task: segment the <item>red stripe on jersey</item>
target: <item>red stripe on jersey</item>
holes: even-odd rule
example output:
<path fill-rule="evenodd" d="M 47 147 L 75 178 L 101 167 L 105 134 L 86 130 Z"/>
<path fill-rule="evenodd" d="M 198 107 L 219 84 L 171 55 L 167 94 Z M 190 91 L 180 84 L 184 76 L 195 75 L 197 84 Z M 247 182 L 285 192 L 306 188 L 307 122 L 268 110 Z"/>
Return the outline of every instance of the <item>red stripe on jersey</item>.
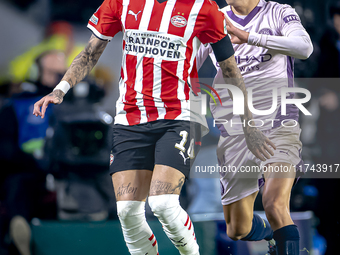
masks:
<path fill-rule="evenodd" d="M 140 122 L 141 116 L 141 112 L 136 104 L 137 100 L 136 99 L 136 92 L 134 89 L 136 74 L 137 56 L 132 56 L 127 54 L 126 57 L 126 61 L 127 69 L 126 67 L 127 74 L 128 80 L 127 78 L 126 85 L 125 104 L 124 109 L 126 112 L 126 117 L 128 121 L 129 125 L 133 125 L 141 123 Z"/>
<path fill-rule="evenodd" d="M 148 238 L 150 242 L 154 237 L 154 235 L 153 233 L 150 237 L 151 238 Z"/>
<path fill-rule="evenodd" d="M 125 22 L 125 29 L 138 29 L 139 27 L 142 15 L 145 5 L 145 0 L 140 0 L 138 1 L 130 1 L 130 4 L 129 4 Z"/>
<path fill-rule="evenodd" d="M 161 73 L 162 81 L 161 98 L 164 103 L 164 105 L 166 109 L 166 113 L 164 117 L 166 119 L 174 119 L 179 115 L 181 114 L 181 103 L 179 99 L 177 99 L 178 81 L 178 77 L 176 76 L 178 63 L 173 61 L 167 61 L 163 60 L 161 65 L 162 67 Z"/>
<path fill-rule="evenodd" d="M 122 66 L 121 69 L 121 78 L 124 79 L 124 72 Z"/>
<path fill-rule="evenodd" d="M 177 98 L 178 80 L 178 78 L 176 74 L 177 72 L 177 68 L 178 62 L 162 60 L 161 67 L 162 86 L 161 97 L 164 101 L 173 100 L 171 99 Z"/>
<path fill-rule="evenodd" d="M 187 82 L 185 83 L 184 92 L 186 96 L 186 100 L 189 100 L 190 88 Z"/>
<path fill-rule="evenodd" d="M 192 44 L 193 38 L 189 38 L 191 39 L 187 42 L 186 54 L 185 52 L 186 57 L 186 61 L 184 61 L 183 79 L 185 81 L 188 81 L 187 80 L 189 75 L 188 73 L 190 66 L 190 61 L 192 54 Z M 187 82 L 186 82 L 185 86 L 185 93 L 187 101 L 189 99 L 189 95 L 190 89 L 186 87 L 188 87 L 188 86 Z"/>
<path fill-rule="evenodd" d="M 185 224 L 183 225 L 186 226 L 187 226 L 187 225 L 190 219 L 188 214 L 187 216 L 187 219 Z"/>
<path fill-rule="evenodd" d="M 157 240 L 156 239 L 152 245 L 153 246 L 155 246 L 157 244 Z"/>
<path fill-rule="evenodd" d="M 190 75 L 191 88 L 194 94 L 197 96 L 197 95 L 200 91 L 200 86 L 198 77 L 197 64 L 196 59 L 195 57 L 192 69 Z"/>
<path fill-rule="evenodd" d="M 124 79 L 124 75 L 123 66 L 121 66 L 121 78 Z M 125 48 L 125 44 L 126 44 L 124 39 L 123 42 L 123 52 Z"/>
<path fill-rule="evenodd" d="M 173 120 L 181 114 L 181 104 L 180 100 L 176 99 L 174 99 L 168 102 L 164 102 L 164 104 L 166 108 L 166 113 L 164 117 L 164 119 L 169 119 Z"/>
<path fill-rule="evenodd" d="M 160 3 L 158 1 L 154 1 L 154 4 L 151 16 L 149 23 L 148 30 L 153 31 L 159 31 L 160 24 L 163 16 L 164 9 L 166 5 L 167 1 Z"/>
<path fill-rule="evenodd" d="M 192 226 L 192 222 L 190 220 L 190 224 L 188 230 L 190 230 Z"/>
<path fill-rule="evenodd" d="M 144 102 L 144 104 L 146 111 L 146 115 L 149 123 L 151 121 L 157 120 L 158 116 L 158 111 L 156 107 L 152 96 L 153 90 L 153 77 L 154 67 L 153 69 L 154 58 L 150 58 L 144 57 L 143 60 L 143 86 L 142 90 Z"/>
<path fill-rule="evenodd" d="M 171 18 L 168 29 L 168 33 L 171 34 L 173 34 L 182 37 L 184 36 L 185 30 L 187 27 L 186 25 L 182 27 L 176 26 L 176 16 L 181 19 L 185 18 L 187 24 L 189 16 L 189 15 L 195 1 L 191 0 L 186 2 L 185 6 L 181 1 L 176 1 L 171 17 Z"/>

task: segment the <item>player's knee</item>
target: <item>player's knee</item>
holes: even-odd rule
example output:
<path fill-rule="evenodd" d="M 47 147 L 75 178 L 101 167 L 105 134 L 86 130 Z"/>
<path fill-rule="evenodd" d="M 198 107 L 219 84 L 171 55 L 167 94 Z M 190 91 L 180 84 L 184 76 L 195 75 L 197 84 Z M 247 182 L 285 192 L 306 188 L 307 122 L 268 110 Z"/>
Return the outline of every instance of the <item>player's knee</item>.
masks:
<path fill-rule="evenodd" d="M 168 194 L 164 195 L 149 196 L 148 201 L 150 207 L 155 216 L 159 218 L 159 217 L 163 217 L 162 218 L 169 216 L 167 215 L 180 207 L 179 200 L 179 195 Z"/>
<path fill-rule="evenodd" d="M 117 212 L 119 219 L 122 224 L 124 221 L 124 225 L 134 224 L 134 220 L 135 221 L 141 220 L 145 218 L 145 202 L 139 201 L 118 201 L 117 204 Z"/>
<path fill-rule="evenodd" d="M 288 207 L 284 201 L 282 199 L 278 198 L 268 198 L 263 200 L 263 206 L 266 213 L 266 215 L 269 221 L 271 221 L 271 219 L 276 219 L 278 216 L 279 218 L 281 214 L 286 212 Z"/>
<path fill-rule="evenodd" d="M 247 224 L 234 224 L 230 223 L 232 224 L 227 224 L 227 233 L 228 237 L 235 241 L 239 240 L 246 236 L 249 232 L 251 227 L 251 225 L 248 226 Z"/>

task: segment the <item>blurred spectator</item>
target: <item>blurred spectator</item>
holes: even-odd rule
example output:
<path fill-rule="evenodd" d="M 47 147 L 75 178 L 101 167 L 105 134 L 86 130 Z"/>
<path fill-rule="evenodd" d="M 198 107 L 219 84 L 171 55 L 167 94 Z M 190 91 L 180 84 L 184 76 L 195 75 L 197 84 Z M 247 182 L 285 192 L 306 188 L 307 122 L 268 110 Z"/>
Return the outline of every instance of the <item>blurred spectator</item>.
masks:
<path fill-rule="evenodd" d="M 36 58 L 32 68 L 35 69 L 34 74 L 30 76 L 30 81 L 22 83 L 21 87 L 24 92 L 14 96 L 5 103 L 0 112 L 0 161 L 2 166 L 7 166 L 1 168 L 1 197 L 4 203 L 6 217 L 1 217 L 0 222 L 3 230 L 6 222 L 10 221 L 9 226 L 10 239 L 22 255 L 30 254 L 29 250 L 30 230 L 27 221 L 33 217 L 48 218 L 55 217 L 55 203 L 53 203 L 53 194 L 47 192 L 45 188 L 46 175 L 42 165 L 44 139 L 48 125 L 48 120 L 53 108 L 48 111 L 44 119 L 33 117 L 33 104 L 44 95 L 51 92 L 54 87 L 60 80 L 66 69 L 66 58 L 63 52 L 54 50 L 44 52 Z"/>
<path fill-rule="evenodd" d="M 44 52 L 51 50 L 58 50 L 62 51 L 66 54 L 67 62 L 67 66 L 69 66 L 74 58 L 79 54 L 84 47 L 83 45 L 75 45 L 73 35 L 73 29 L 71 24 L 65 21 L 54 21 L 46 28 L 44 38 L 42 42 L 35 46 L 31 48 L 23 54 L 18 56 L 10 62 L 9 69 L 9 74 L 11 78 L 13 83 L 19 83 L 27 79 L 30 75 L 30 69 L 34 62 L 37 57 Z"/>
<path fill-rule="evenodd" d="M 315 163 L 325 164 L 330 165 L 339 163 L 340 147 L 340 137 L 338 133 L 340 129 L 340 121 L 338 117 L 340 114 L 339 100 L 340 92 L 339 79 L 328 79 L 322 81 L 322 86 L 316 86 L 312 88 L 319 97 L 319 103 L 320 113 L 317 125 L 317 133 L 316 135 L 317 143 L 320 148 L 320 154 L 315 157 Z M 340 196 L 340 187 L 338 179 L 315 179 L 314 182 L 319 191 L 319 197 L 315 213 L 320 220 L 318 228 L 319 233 L 324 236 L 327 241 L 327 246 L 326 255 L 337 254 L 339 253 L 336 241 L 340 240 L 340 221 L 338 213 L 334 209 L 334 197 Z M 324 78 L 340 78 L 340 2 L 330 7 L 330 13 L 333 22 L 333 26 L 328 28 L 323 35 L 320 41 L 320 48 L 319 67 L 316 76 Z"/>

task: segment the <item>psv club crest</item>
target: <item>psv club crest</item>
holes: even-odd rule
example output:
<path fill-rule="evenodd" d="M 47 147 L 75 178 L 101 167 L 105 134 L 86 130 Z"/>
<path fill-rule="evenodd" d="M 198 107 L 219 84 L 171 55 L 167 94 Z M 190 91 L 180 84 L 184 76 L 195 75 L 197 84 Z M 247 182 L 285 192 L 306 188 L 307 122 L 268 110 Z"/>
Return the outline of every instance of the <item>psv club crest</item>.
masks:
<path fill-rule="evenodd" d="M 171 24 L 175 26 L 175 27 L 179 27 L 180 28 L 186 26 L 187 22 L 187 21 L 183 16 L 177 15 L 175 17 L 174 15 L 171 19 Z"/>
<path fill-rule="evenodd" d="M 110 157 L 110 166 L 113 162 L 114 160 L 114 156 L 111 152 Z"/>

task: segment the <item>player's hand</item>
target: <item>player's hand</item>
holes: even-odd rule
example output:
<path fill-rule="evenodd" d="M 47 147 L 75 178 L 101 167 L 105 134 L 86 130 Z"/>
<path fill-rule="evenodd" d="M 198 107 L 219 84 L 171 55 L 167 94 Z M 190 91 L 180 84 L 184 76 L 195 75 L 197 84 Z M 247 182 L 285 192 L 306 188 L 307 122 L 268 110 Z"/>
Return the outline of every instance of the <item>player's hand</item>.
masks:
<path fill-rule="evenodd" d="M 235 44 L 239 44 L 248 43 L 249 33 L 240 29 L 236 28 L 229 20 L 227 16 L 225 14 L 226 27 L 229 35 L 230 33 L 231 37 L 231 42 Z"/>
<path fill-rule="evenodd" d="M 62 103 L 64 95 L 66 94 L 60 90 L 56 90 L 54 91 L 48 95 L 47 95 L 34 104 L 34 106 L 33 115 L 37 116 L 41 116 L 41 118 L 44 118 L 46 111 L 47 108 L 50 103 L 57 104 L 58 104 Z"/>
<path fill-rule="evenodd" d="M 274 155 L 272 148 L 276 150 L 276 146 L 259 130 L 256 128 L 248 127 L 244 129 L 245 137 L 248 148 L 254 155 L 262 161 L 264 161 Z M 271 147 L 268 146 L 270 145 Z"/>

